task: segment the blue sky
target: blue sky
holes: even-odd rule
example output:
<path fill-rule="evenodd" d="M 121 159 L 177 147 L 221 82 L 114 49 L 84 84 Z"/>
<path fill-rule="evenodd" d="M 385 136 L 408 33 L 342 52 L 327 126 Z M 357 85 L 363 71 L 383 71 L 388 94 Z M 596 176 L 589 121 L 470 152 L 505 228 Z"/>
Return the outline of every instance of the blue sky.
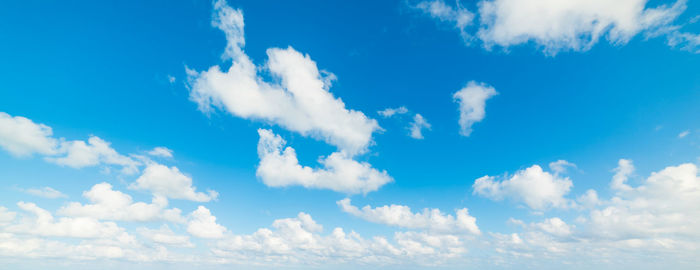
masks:
<path fill-rule="evenodd" d="M 198 1 L 94 2 L 9 1 L 0 7 L 0 75 L 5 83 L 0 93 L 0 262 L 15 269 L 75 268 L 191 269 L 275 269 L 282 265 L 294 269 L 433 269 L 544 269 L 582 269 L 659 268 L 694 269 L 700 249 L 700 178 L 696 169 L 700 161 L 699 3 L 682 1 L 534 1 L 325 1 Z"/>

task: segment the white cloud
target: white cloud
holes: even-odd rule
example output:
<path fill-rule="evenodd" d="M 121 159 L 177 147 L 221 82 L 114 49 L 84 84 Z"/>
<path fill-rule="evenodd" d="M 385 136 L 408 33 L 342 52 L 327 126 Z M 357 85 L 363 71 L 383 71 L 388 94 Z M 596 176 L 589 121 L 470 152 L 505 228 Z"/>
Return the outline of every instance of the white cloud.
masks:
<path fill-rule="evenodd" d="M 408 109 L 406 107 L 402 106 L 401 107 L 395 108 L 387 108 L 378 112 L 378 114 L 384 117 L 385 118 L 391 117 L 398 114 L 404 114 L 408 113 Z"/>
<path fill-rule="evenodd" d="M 13 155 L 20 157 L 25 157 L 37 153 L 44 155 L 51 155 L 56 153 L 58 141 L 52 137 L 52 128 L 43 124 L 38 124 L 27 118 L 19 116 L 13 117 L 6 113 L 0 111 L 0 146 Z"/>
<path fill-rule="evenodd" d="M 226 34 L 227 44 L 224 56 L 232 59 L 232 64 L 228 71 L 222 72 L 219 66 L 214 66 L 205 71 L 199 72 L 188 70 L 190 85 L 190 98 L 198 104 L 200 110 L 206 113 L 210 112 L 215 108 L 221 109 L 241 118 L 261 120 L 279 125 L 289 130 L 324 140 L 350 155 L 364 152 L 371 143 L 373 132 L 380 129 L 376 120 L 367 118 L 362 112 L 347 109 L 341 99 L 335 97 L 328 91 L 330 79 L 323 77 L 316 64 L 308 55 L 303 55 L 290 47 L 286 49 L 272 48 L 267 50 L 268 62 L 258 68 L 243 51 L 242 47 L 245 43 L 243 27 L 244 25 L 242 12 L 231 8 L 223 1 L 216 1 L 213 24 Z M 275 80 L 269 81 L 258 75 L 258 69 L 265 69 Z"/>
<path fill-rule="evenodd" d="M 631 0 L 617 1 L 595 0 L 572 0 L 566 1 L 548 0 L 532 1 L 510 0 L 482 0 L 477 3 L 478 8 L 479 26 L 474 35 L 468 28 L 474 16 L 457 2 L 456 7 L 449 6 L 440 0 L 423 1 L 417 5 L 425 13 L 437 20 L 453 22 L 466 42 L 470 41 L 469 37 L 475 35 L 488 50 L 496 45 L 506 49 L 512 46 L 532 43 L 538 46 L 548 55 L 554 55 L 562 51 L 586 51 L 603 39 L 614 45 L 625 44 L 635 36 L 643 32 L 647 38 L 665 35 L 670 46 L 697 52 L 698 35 L 680 32 L 677 26 L 672 24 L 686 8 L 686 0 L 679 0 L 669 4 L 650 6 L 648 0 Z"/>
<path fill-rule="evenodd" d="M 466 27 L 472 24 L 475 17 L 473 13 L 462 7 L 459 1 L 455 1 L 457 6 L 453 7 L 448 5 L 442 0 L 432 0 L 430 1 L 424 1 L 420 2 L 414 7 L 420 10 L 424 13 L 444 23 L 451 24 L 455 29 L 459 30 L 464 41 L 468 43 L 472 38 L 466 29 Z"/>
<path fill-rule="evenodd" d="M 350 199 L 346 198 L 337 202 L 343 211 L 371 222 L 412 229 L 424 229 L 432 232 L 449 233 L 466 233 L 479 234 L 481 233 L 476 223 L 476 218 L 470 216 L 467 208 L 464 208 L 456 210 L 456 217 L 448 214 L 444 214 L 438 209 L 431 209 L 425 208 L 422 212 L 416 213 L 411 212 L 410 207 L 401 205 L 391 205 L 373 208 L 368 205 L 361 209 L 352 205 Z"/>
<path fill-rule="evenodd" d="M 684 131 L 680 133 L 679 132 L 678 138 L 683 138 L 690 134 L 690 132 L 691 131 L 687 130 L 685 131 Z"/>
<path fill-rule="evenodd" d="M 589 189 L 582 195 L 578 197 L 577 198 L 577 202 L 582 206 L 586 208 L 592 208 L 601 204 L 602 203 L 599 198 L 597 193 L 595 190 Z"/>
<path fill-rule="evenodd" d="M 15 220 L 16 214 L 17 213 L 10 211 L 5 207 L 0 206 L 0 226 L 3 226 Z"/>
<path fill-rule="evenodd" d="M 269 187 L 282 187 L 298 185 L 308 188 L 328 189 L 346 193 L 364 193 L 375 191 L 385 184 L 394 181 L 385 171 L 379 171 L 366 162 L 358 162 L 340 152 L 333 153 L 329 156 L 318 160 L 324 166 L 323 170 L 300 165 L 294 149 L 290 147 L 284 148 L 285 142 L 281 137 L 266 129 L 258 129 L 260 139 L 258 143 L 258 153 L 260 160 L 256 175 Z"/>
<path fill-rule="evenodd" d="M 423 129 L 431 129 L 431 126 L 423 116 L 419 114 L 416 114 L 413 119 L 409 126 L 410 134 L 411 137 L 415 139 L 422 139 L 424 138 L 422 132 Z"/>
<path fill-rule="evenodd" d="M 494 88 L 483 83 L 478 83 L 474 81 L 470 81 L 466 86 L 453 95 L 454 100 L 459 103 L 459 108 L 460 116 L 459 120 L 460 130 L 460 134 L 464 136 L 469 136 L 472 131 L 472 125 L 484 119 L 485 113 L 486 100 L 498 94 Z"/>
<path fill-rule="evenodd" d="M 623 159 L 618 160 L 618 167 L 614 170 L 615 174 L 610 184 L 611 189 L 616 190 L 629 190 L 632 188 L 625 183 L 628 179 L 630 175 L 634 172 L 634 168 L 633 164 L 631 160 Z"/>
<path fill-rule="evenodd" d="M 93 218 L 83 217 L 73 218 L 63 217 L 56 220 L 50 212 L 39 207 L 32 203 L 18 202 L 18 207 L 26 212 L 33 214 L 33 216 L 22 219 L 20 223 L 11 225 L 5 229 L 10 232 L 33 235 L 84 238 L 93 238 L 110 237 L 124 232 L 124 229 L 119 227 L 114 222 L 101 222 Z"/>
<path fill-rule="evenodd" d="M 149 155 L 158 157 L 171 158 L 173 157 L 173 150 L 169 149 L 165 147 L 156 147 L 147 153 L 149 154 Z"/>
<path fill-rule="evenodd" d="M 569 168 L 576 168 L 576 164 L 569 162 L 565 160 L 557 160 L 557 161 L 549 163 L 549 166 L 552 171 L 556 174 L 562 174 L 566 173 L 568 167 Z"/>
<path fill-rule="evenodd" d="M 46 160 L 50 162 L 75 168 L 81 168 L 89 166 L 94 166 L 102 164 L 113 165 L 118 165 L 123 167 L 122 172 L 126 174 L 132 174 L 138 172 L 138 167 L 140 163 L 128 157 L 119 154 L 112 148 L 109 143 L 95 136 L 90 136 L 87 143 L 84 141 L 78 140 L 65 142 L 61 142 L 60 152 L 67 154 L 62 157 L 47 157 Z"/>
<path fill-rule="evenodd" d="M 564 197 L 570 190 L 573 185 L 572 181 L 567 177 L 562 177 L 558 175 L 543 171 L 537 164 L 523 170 L 517 171 L 514 175 L 507 177 L 499 181 L 494 177 L 487 175 L 477 179 L 473 185 L 473 193 L 494 200 L 498 200 L 509 199 L 518 203 L 523 203 L 533 210 L 544 210 L 551 207 L 560 208 L 565 208 L 569 207 L 569 201 Z"/>
<path fill-rule="evenodd" d="M 184 235 L 178 235 L 174 232 L 166 225 L 162 225 L 159 229 L 139 228 L 137 231 L 144 237 L 155 243 L 163 244 L 178 247 L 186 247 L 190 248 L 195 246 L 190 241 L 188 236 Z"/>
<path fill-rule="evenodd" d="M 65 198 L 68 196 L 61 192 L 50 187 L 43 187 L 41 188 L 34 188 L 26 189 L 25 192 L 32 195 L 51 199 L 61 198 Z"/>
<path fill-rule="evenodd" d="M 537 1 L 495 0 L 480 2 L 479 9 L 482 26 L 477 34 L 486 46 L 497 45 L 504 47 L 533 42 L 543 47 L 545 53 L 553 55 L 562 50 L 584 51 L 589 49 L 604 36 L 613 44 L 625 44 L 634 36 L 642 31 L 655 29 L 671 22 L 685 9 L 684 1 L 678 1 L 674 6 L 660 6 L 653 8 L 645 8 L 647 0 L 608 1 L 602 0 L 577 0 L 564 2 L 555 0 Z"/>
<path fill-rule="evenodd" d="M 194 236 L 202 238 L 221 238 L 227 230 L 225 227 L 217 223 L 216 222 L 216 217 L 211 214 L 210 210 L 203 206 L 199 206 L 196 210 L 191 213 L 189 219 L 187 227 L 187 231 Z"/>
<path fill-rule="evenodd" d="M 626 188 L 618 191 L 613 199 L 601 209 L 591 211 L 589 220 L 587 224 L 592 234 L 609 239 L 660 238 L 666 237 L 680 239 L 687 237 L 700 237 L 700 179 L 697 166 L 690 163 L 672 166 L 651 174 L 640 186 Z"/>
<path fill-rule="evenodd" d="M 87 142 L 79 140 L 67 141 L 63 138 L 57 139 L 53 137 L 51 127 L 41 124 L 36 124 L 32 120 L 19 116 L 13 117 L 0 111 L 0 146 L 12 154 L 20 157 L 29 156 L 35 153 L 43 155 L 46 161 L 74 168 L 102 165 L 116 165 L 122 167 L 122 173 L 129 174 L 136 173 L 141 163 L 118 153 L 112 148 L 109 143 L 95 136 L 90 136 Z"/>
<path fill-rule="evenodd" d="M 151 191 L 154 195 L 158 195 L 174 199 L 182 199 L 201 202 L 206 202 L 218 198 L 218 192 L 209 189 L 208 194 L 196 191 L 196 187 L 192 186 L 192 178 L 184 174 L 176 167 L 168 167 L 164 165 L 155 163 L 150 163 L 143 171 L 142 175 L 137 178 L 135 182 L 130 185 L 129 188 L 139 190 L 146 190 Z"/>
<path fill-rule="evenodd" d="M 675 31 L 669 34 L 668 41 L 668 45 L 672 47 L 677 47 L 683 50 L 688 51 L 694 53 L 700 53 L 700 34 L 689 33 L 683 32 Z"/>
<path fill-rule="evenodd" d="M 134 202 L 130 196 L 119 191 L 113 190 L 111 185 L 107 183 L 100 183 L 93 186 L 90 190 L 83 193 L 83 196 L 89 200 L 92 204 L 83 204 L 76 202 L 72 202 L 65 206 L 61 207 L 57 212 L 61 215 L 75 217 L 89 217 L 102 220 L 133 221 L 157 221 L 161 220 L 173 222 L 183 223 L 184 219 L 181 215 L 181 210 L 176 208 L 166 209 L 168 202 L 166 198 L 161 196 L 154 196 L 151 204 L 140 202 Z"/>
<path fill-rule="evenodd" d="M 365 239 L 354 231 L 346 232 L 341 228 L 335 228 L 327 235 L 321 234 L 322 226 L 316 223 L 308 214 L 300 213 L 296 218 L 278 219 L 273 222 L 272 229 L 262 228 L 250 235 L 231 235 L 219 241 L 213 251 L 217 255 L 235 262 L 258 263 L 267 265 L 286 266 L 290 265 L 349 264 L 371 265 L 406 264 L 434 265 L 465 253 L 466 249 L 460 237 L 452 235 L 438 235 L 416 232 L 399 232 L 394 235 L 395 243 L 390 243 L 386 238 L 377 236 L 371 239 Z"/>

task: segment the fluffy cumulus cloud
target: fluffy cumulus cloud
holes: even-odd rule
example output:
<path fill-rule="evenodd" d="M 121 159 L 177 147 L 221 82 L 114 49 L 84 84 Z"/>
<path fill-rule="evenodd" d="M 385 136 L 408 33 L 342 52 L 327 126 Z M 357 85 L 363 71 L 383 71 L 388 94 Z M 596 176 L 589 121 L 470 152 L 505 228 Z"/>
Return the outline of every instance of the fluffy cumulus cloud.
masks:
<path fill-rule="evenodd" d="M 478 10 L 478 26 L 471 29 L 465 29 L 471 22 L 474 16 L 457 2 L 457 5 L 448 5 L 441 0 L 433 0 L 419 2 L 415 7 L 423 13 L 442 22 L 453 22 L 463 37 L 474 34 L 487 49 L 496 46 L 507 48 L 512 46 L 531 43 L 541 47 L 545 54 L 554 55 L 561 51 L 586 51 L 602 39 L 614 44 L 624 44 L 642 32 L 648 37 L 663 35 L 667 37 L 669 45 L 691 51 L 697 50 L 697 35 L 690 33 L 681 33 L 673 22 L 686 10 L 686 0 L 652 4 L 647 0 L 608 1 L 604 0 L 572 0 L 568 1 L 546 0 L 531 1 L 511 0 L 480 0 L 474 8 Z"/>
<path fill-rule="evenodd" d="M 76 202 L 72 202 L 60 208 L 57 213 L 65 216 L 78 217 L 91 217 L 96 219 L 105 220 L 132 221 L 158 221 L 163 220 L 172 222 L 183 223 L 184 219 L 181 215 L 181 210 L 176 208 L 166 209 L 168 202 L 166 198 L 162 196 L 154 196 L 151 203 L 137 202 L 133 202 L 132 197 L 127 194 L 112 189 L 111 185 L 107 183 L 100 183 L 95 185 L 89 190 L 83 193 L 83 196 L 89 200 L 92 204 L 83 204 Z"/>
<path fill-rule="evenodd" d="M 192 184 L 192 178 L 184 174 L 176 167 L 170 167 L 156 163 L 149 163 L 143 172 L 129 188 L 137 190 L 147 190 L 151 192 L 155 195 L 175 199 L 181 199 L 202 202 L 206 202 L 217 198 L 219 194 L 215 191 L 209 189 L 208 193 L 197 192 L 195 187 Z"/>
<path fill-rule="evenodd" d="M 221 238 L 227 230 L 224 226 L 221 225 L 216 222 L 216 217 L 211 214 L 210 210 L 203 206 L 199 206 L 196 210 L 191 213 L 189 219 L 187 226 L 187 231 L 194 236 L 202 238 Z"/>
<path fill-rule="evenodd" d="M 401 205 L 387 205 L 380 207 L 373 208 L 368 205 L 361 208 L 352 205 L 350 199 L 346 198 L 337 202 L 343 211 L 352 215 L 371 222 L 412 229 L 421 229 L 433 232 L 450 233 L 466 233 L 479 234 L 481 233 L 476 223 L 476 218 L 470 216 L 467 208 L 458 209 L 455 216 L 444 214 L 438 209 L 425 209 L 421 212 L 415 213 L 411 211 L 410 207 Z"/>
<path fill-rule="evenodd" d="M 472 127 L 475 123 L 479 122 L 485 118 L 486 112 L 485 114 L 486 101 L 492 97 L 498 94 L 494 88 L 483 83 L 478 83 L 474 81 L 470 81 L 466 86 L 453 95 L 454 100 L 459 104 L 459 112 L 460 116 L 459 118 L 460 134 L 464 136 L 469 136 L 472 132 Z"/>
<path fill-rule="evenodd" d="M 347 193 L 365 193 L 373 191 L 394 180 L 386 172 L 375 169 L 368 163 L 355 161 L 342 152 L 336 152 L 318 161 L 324 168 L 316 168 L 300 165 L 296 155 L 296 151 L 291 147 L 284 147 L 286 142 L 281 137 L 266 129 L 258 129 L 260 139 L 258 143 L 258 153 L 260 161 L 257 171 L 258 177 L 268 186 L 274 187 L 301 186 L 309 188 L 326 189 Z"/>
<path fill-rule="evenodd" d="M 245 235 L 230 235 L 220 241 L 212 251 L 218 256 L 228 261 L 234 262 L 263 263 L 267 265 L 281 265 L 359 264 L 378 265 L 416 263 L 426 265 L 433 265 L 442 263 L 466 253 L 465 243 L 460 237 L 452 235 L 440 235 L 418 232 L 398 232 L 394 234 L 394 244 L 381 235 L 370 239 L 364 238 L 354 231 L 347 232 L 341 228 L 334 228 L 328 234 L 323 234 L 323 227 L 316 223 L 307 213 L 299 213 L 298 217 L 274 220 L 271 228 L 262 228 L 251 234 Z"/>
<path fill-rule="evenodd" d="M 4 112 L 0 112 L 0 146 L 7 151 L 15 156 L 24 157 L 29 156 L 35 153 L 46 155 L 51 155 L 57 152 L 58 141 L 52 137 L 52 128 L 43 124 L 38 124 L 27 118 L 19 116 L 14 117 Z"/>
<path fill-rule="evenodd" d="M 19 116 L 13 117 L 4 112 L 0 112 L 0 146 L 7 151 L 15 156 L 24 157 L 36 154 L 43 155 L 45 160 L 61 165 L 76 168 L 101 165 L 106 166 L 119 166 L 126 175 L 136 173 L 141 163 L 129 157 L 120 154 L 111 147 L 109 143 L 95 136 L 90 136 L 87 142 L 80 140 L 67 141 L 63 138 L 58 139 L 54 137 L 51 127 L 43 124 L 38 124 L 27 118 Z"/>
<path fill-rule="evenodd" d="M 7 231 L 15 233 L 43 236 L 73 237 L 78 238 L 95 238 L 113 236 L 123 233 L 124 229 L 111 222 L 101 222 L 96 219 L 87 217 L 79 217 L 75 218 L 69 217 L 64 217 L 57 219 L 48 211 L 39 207 L 33 203 L 20 202 L 16 205 L 22 210 L 33 215 L 22 220 L 20 223 L 11 225 L 6 228 Z"/>
<path fill-rule="evenodd" d="M 94 166 L 102 164 L 109 165 L 118 165 L 122 167 L 122 171 L 127 174 L 137 173 L 140 163 L 129 157 L 123 156 L 111 147 L 109 143 L 95 136 L 90 136 L 87 142 L 79 140 L 62 142 L 58 152 L 65 153 L 65 156 L 55 157 L 46 157 L 47 160 L 54 163 L 75 168 L 81 168 L 90 166 Z"/>
<path fill-rule="evenodd" d="M 544 171 L 539 165 L 534 165 L 509 176 L 507 176 L 500 180 L 495 177 L 486 175 L 475 180 L 473 186 L 473 193 L 490 199 L 497 200 L 509 199 L 517 203 L 521 203 L 534 210 L 544 210 L 550 208 L 566 208 L 571 205 L 570 201 L 564 197 L 570 190 L 573 185 L 572 181 L 567 177 L 563 177 L 559 175 Z"/>
<path fill-rule="evenodd" d="M 614 197 L 600 208 L 591 211 L 588 219 L 584 222 L 590 229 L 590 233 L 602 237 L 612 239 L 654 239 L 667 238 L 679 240 L 684 238 L 691 239 L 700 239 L 700 177 L 698 173 L 698 168 L 695 164 L 687 163 L 676 166 L 671 166 L 651 174 L 640 186 L 626 188 L 618 191 Z"/>
<path fill-rule="evenodd" d="M 511 223 L 520 227 L 522 232 L 511 234 L 490 233 L 494 240 L 490 243 L 498 251 L 504 255 L 503 260 L 520 260 L 518 258 L 530 257 L 529 261 L 535 261 L 539 258 L 557 258 L 569 260 L 571 264 L 590 265 L 586 260 L 594 257 L 608 267 L 615 265 L 629 267 L 631 266 L 652 269 L 663 267 L 670 263 L 680 263 L 679 267 L 693 269 L 698 262 L 695 255 L 700 249 L 697 244 L 700 238 L 700 178 L 697 165 L 689 163 L 674 165 L 652 173 L 637 186 L 628 186 L 624 189 L 613 189 L 614 197 L 601 201 L 594 190 L 587 191 L 581 198 L 587 198 L 592 202 L 588 211 L 571 222 L 567 222 L 557 217 L 546 218 L 542 221 L 529 223 L 512 219 Z M 620 167 L 631 166 L 631 160 L 621 160 Z M 614 176 L 612 182 L 618 181 Z M 655 259 L 649 260 L 649 255 Z"/>
<path fill-rule="evenodd" d="M 227 45 L 224 56 L 232 60 L 232 64 L 227 71 L 222 71 L 219 66 L 214 66 L 205 71 L 198 72 L 188 69 L 190 85 L 190 99 L 197 103 L 201 111 L 209 112 L 216 108 L 223 110 L 241 118 L 256 119 L 275 124 L 303 135 L 322 139 L 350 155 L 365 152 L 372 141 L 372 133 L 380 129 L 375 119 L 369 118 L 359 111 L 347 109 L 344 102 L 329 92 L 332 75 L 324 75 L 310 57 L 290 48 L 272 48 L 267 50 L 268 61 L 263 65 L 257 67 L 243 51 L 244 39 L 244 24 L 242 12 L 228 6 L 225 1 L 220 0 L 215 3 L 213 25 L 226 33 Z M 263 69 L 275 79 L 267 80 L 257 73 Z"/>

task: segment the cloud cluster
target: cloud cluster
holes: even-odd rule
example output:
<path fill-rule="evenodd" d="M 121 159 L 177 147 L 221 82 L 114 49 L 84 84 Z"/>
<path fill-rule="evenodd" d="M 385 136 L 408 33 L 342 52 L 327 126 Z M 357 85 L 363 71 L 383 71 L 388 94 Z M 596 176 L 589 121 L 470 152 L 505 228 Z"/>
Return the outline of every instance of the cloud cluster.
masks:
<path fill-rule="evenodd" d="M 373 168 L 369 163 L 356 161 L 341 152 L 335 152 L 319 161 L 325 168 L 313 168 L 299 164 L 294 148 L 285 146 L 285 142 L 281 137 L 266 129 L 259 129 L 258 155 L 260 160 L 257 170 L 257 175 L 266 185 L 271 187 L 302 186 L 308 188 L 327 189 L 350 194 L 361 193 L 365 194 L 378 189 L 382 186 L 393 181 L 386 171 L 380 171 Z"/>
<path fill-rule="evenodd" d="M 378 236 L 368 239 L 364 238 L 354 231 L 347 232 L 341 228 L 334 228 L 329 234 L 323 235 L 323 227 L 315 222 L 310 215 L 302 212 L 295 218 L 278 219 L 273 222 L 271 229 L 261 228 L 252 234 L 244 235 L 231 235 L 219 241 L 213 251 L 218 256 L 231 262 L 262 263 L 266 265 L 309 265 L 330 264 L 379 265 L 415 263 L 423 265 L 435 265 L 457 257 L 467 252 L 463 242 L 459 237 L 451 235 L 439 235 L 416 232 L 398 232 L 394 234 L 394 244 L 384 237 Z"/>
<path fill-rule="evenodd" d="M 475 36 L 485 48 L 489 49 L 496 45 L 506 49 L 512 46 L 531 43 L 541 47 L 545 54 L 554 55 L 562 51 L 586 51 L 602 39 L 606 39 L 612 44 L 624 44 L 640 33 L 644 33 L 648 37 L 666 35 L 669 45 L 691 51 L 696 50 L 698 44 L 696 34 L 678 32 L 679 27 L 672 24 L 686 9 L 686 0 L 682 0 L 650 7 L 648 0 L 607 1 L 603 0 L 579 0 L 559 1 L 555 0 L 533 1 L 507 0 L 481 0 L 476 5 L 478 9 L 477 17 L 460 5 L 458 0 L 456 6 L 447 5 L 443 0 L 429 0 L 420 2 L 413 7 L 438 21 L 453 23 L 463 37 Z M 466 29 L 478 16 L 478 26 L 472 30 Z"/>

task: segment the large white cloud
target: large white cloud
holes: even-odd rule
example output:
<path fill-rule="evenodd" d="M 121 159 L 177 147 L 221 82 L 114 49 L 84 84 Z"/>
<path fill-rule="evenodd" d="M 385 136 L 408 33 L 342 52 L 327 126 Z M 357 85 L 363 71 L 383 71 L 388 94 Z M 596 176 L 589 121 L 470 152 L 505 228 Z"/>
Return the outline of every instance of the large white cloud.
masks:
<path fill-rule="evenodd" d="M 100 183 L 95 185 L 89 190 L 83 193 L 83 196 L 87 198 L 92 204 L 83 204 L 76 202 L 72 202 L 60 208 L 57 212 L 62 215 L 76 217 L 90 217 L 103 220 L 138 221 L 142 222 L 163 220 L 173 222 L 183 223 L 184 219 L 181 215 L 181 210 L 176 208 L 166 209 L 168 202 L 166 198 L 162 196 L 154 196 L 151 204 L 140 202 L 133 202 L 132 197 L 127 194 L 112 189 L 111 185 L 107 183 Z"/>
<path fill-rule="evenodd" d="M 565 208 L 570 206 L 571 202 L 564 197 L 570 190 L 573 185 L 572 181 L 568 177 L 564 177 L 544 171 L 537 165 L 518 171 L 513 175 L 499 181 L 495 177 L 486 175 L 475 180 L 472 193 L 495 200 L 509 199 L 517 203 L 522 203 L 534 210 L 544 210 L 552 207 L 561 208 Z"/>
<path fill-rule="evenodd" d="M 200 110 L 207 113 L 216 108 L 224 110 L 238 117 L 261 120 L 279 125 L 289 130 L 324 140 L 350 155 L 364 152 L 372 141 L 373 132 L 380 129 L 376 121 L 367 117 L 361 112 L 347 109 L 342 100 L 333 96 L 329 91 L 332 75 L 323 76 L 309 56 L 298 52 L 290 47 L 285 49 L 273 48 L 267 50 L 268 62 L 260 67 L 256 66 L 243 51 L 242 47 L 245 42 L 243 29 L 244 25 L 242 12 L 231 8 L 222 0 L 215 2 L 213 24 L 226 34 L 227 44 L 224 56 L 232 59 L 232 65 L 226 72 L 221 71 L 219 66 L 213 66 L 206 71 L 198 72 L 188 69 L 190 85 L 190 98 L 198 104 Z M 259 69 L 266 69 L 274 79 L 269 81 L 258 74 Z"/>
<path fill-rule="evenodd" d="M 217 198 L 219 194 L 215 191 L 209 189 L 208 193 L 197 192 L 196 187 L 192 186 L 192 178 L 184 174 L 176 167 L 170 167 L 160 164 L 151 162 L 143 171 L 142 175 L 137 178 L 135 182 L 130 185 L 129 188 L 139 190 L 147 190 L 157 195 L 175 199 L 182 199 L 201 202 L 206 202 Z"/>
<path fill-rule="evenodd" d="M 466 233 L 479 234 L 481 233 L 476 223 L 476 218 L 470 216 L 467 208 L 458 209 L 455 216 L 444 214 L 438 209 L 425 209 L 421 212 L 415 213 L 411 211 L 410 207 L 402 205 L 389 205 L 373 208 L 368 205 L 361 208 L 351 205 L 351 200 L 347 198 L 337 202 L 343 211 L 371 222 L 412 229 L 421 229 L 433 232 L 448 233 Z"/>
<path fill-rule="evenodd" d="M 52 137 L 52 128 L 43 124 L 38 124 L 27 118 L 19 116 L 14 117 L 4 112 L 0 112 L 0 146 L 10 153 L 16 156 L 25 157 L 37 153 L 44 155 L 51 155 L 57 153 L 58 140 Z"/>
<path fill-rule="evenodd" d="M 471 13 L 458 4 L 454 7 L 447 5 L 443 0 L 432 0 L 419 2 L 416 7 L 424 13 L 440 21 L 455 22 L 460 20 L 465 21 L 458 28 L 462 36 L 475 35 L 487 49 L 496 46 L 506 48 L 516 45 L 532 43 L 542 48 L 545 54 L 554 55 L 561 51 L 586 51 L 602 39 L 606 39 L 613 44 L 624 44 L 637 35 L 644 32 L 647 37 L 653 36 L 666 35 L 670 45 L 680 47 L 691 51 L 697 48 L 697 42 L 694 38 L 694 34 L 679 32 L 673 22 L 686 8 L 686 0 L 651 5 L 648 0 L 622 0 L 618 1 L 596 0 L 570 0 L 566 1 L 550 0 L 482 0 L 477 3 L 479 22 L 479 26 L 471 30 L 464 28 L 471 24 L 473 16 L 463 15 Z"/>
<path fill-rule="evenodd" d="M 258 154 L 260 158 L 260 163 L 257 170 L 257 175 L 267 186 L 276 187 L 282 187 L 298 185 L 309 188 L 327 189 L 347 193 L 365 193 L 373 191 L 394 180 L 386 172 L 375 169 L 368 163 L 356 161 L 339 151 L 319 160 L 325 168 L 317 169 L 300 165 L 294 149 L 290 147 L 284 147 L 286 142 L 279 136 L 266 129 L 258 129 L 260 139 L 258 143 Z"/>
<path fill-rule="evenodd" d="M 484 119 L 485 113 L 486 101 L 492 97 L 498 94 L 494 88 L 483 83 L 478 83 L 474 81 L 470 81 L 467 85 L 453 95 L 454 100 L 459 104 L 459 110 L 460 116 L 459 118 L 460 134 L 464 136 L 469 136 L 472 132 L 472 125 Z"/>
<path fill-rule="evenodd" d="M 675 166 L 671 166 L 652 174 L 640 185 L 619 190 L 613 198 L 599 209 L 592 210 L 587 222 L 592 234 L 607 238 L 618 239 L 628 239 L 666 237 L 676 238 L 689 237 L 700 238 L 700 179 L 697 166 L 690 163 Z"/>

